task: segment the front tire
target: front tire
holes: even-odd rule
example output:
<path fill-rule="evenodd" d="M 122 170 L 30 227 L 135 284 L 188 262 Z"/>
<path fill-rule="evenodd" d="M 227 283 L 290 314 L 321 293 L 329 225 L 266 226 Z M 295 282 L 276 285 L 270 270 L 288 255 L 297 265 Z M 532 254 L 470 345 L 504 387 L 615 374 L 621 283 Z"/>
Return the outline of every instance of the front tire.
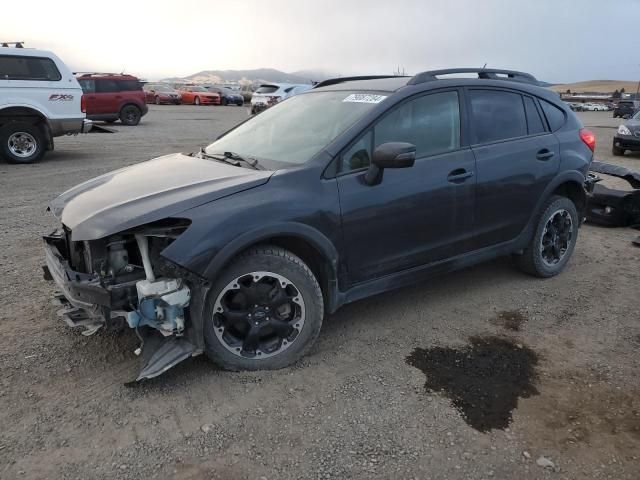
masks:
<path fill-rule="evenodd" d="M 156 105 L 160 105 L 161 103 L 159 96 L 155 96 L 155 103 Z"/>
<path fill-rule="evenodd" d="M 41 159 L 45 152 L 46 148 L 44 135 L 38 127 L 32 124 L 24 122 L 11 122 L 0 128 L 0 156 L 4 157 L 8 163 L 19 164 L 26 164 L 33 163 Z"/>
<path fill-rule="evenodd" d="M 522 254 L 513 256 L 516 266 L 525 273 L 542 278 L 546 278 L 554 276 L 561 272 L 571 257 L 577 240 L 579 221 L 577 210 L 573 201 L 566 197 L 553 195 L 543 206 L 542 213 L 539 217 L 534 236 Z"/>
<path fill-rule="evenodd" d="M 229 370 L 248 370 L 279 369 L 290 365 L 307 353 L 319 334 L 324 314 L 323 296 L 317 280 L 307 265 L 298 257 L 289 251 L 272 245 L 262 245 L 250 249 L 238 256 L 223 272 L 213 286 L 206 303 L 204 323 L 205 351 L 208 357 L 223 368 Z"/>
<path fill-rule="evenodd" d="M 194 99 L 194 105 L 199 105 L 201 104 L 200 99 L 200 98 L 196 96 Z"/>
<path fill-rule="evenodd" d="M 141 110 L 137 106 L 133 105 L 127 105 L 122 108 L 120 115 L 120 120 L 122 124 L 129 126 L 135 126 L 139 124 L 141 117 Z"/>

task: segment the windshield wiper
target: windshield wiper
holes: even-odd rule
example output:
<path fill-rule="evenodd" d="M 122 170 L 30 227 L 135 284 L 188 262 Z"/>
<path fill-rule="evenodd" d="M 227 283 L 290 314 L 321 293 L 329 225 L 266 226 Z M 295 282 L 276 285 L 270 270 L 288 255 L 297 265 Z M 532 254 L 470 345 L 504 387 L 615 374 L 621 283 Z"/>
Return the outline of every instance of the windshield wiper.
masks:
<path fill-rule="evenodd" d="M 202 158 L 209 158 L 225 162 L 235 166 L 240 166 L 241 164 L 245 164 L 254 169 L 259 170 L 264 170 L 263 166 L 260 166 L 257 159 L 250 157 L 245 158 L 236 153 L 232 152 L 217 153 L 213 154 L 206 153 L 205 149 L 201 148 L 198 155 Z"/>

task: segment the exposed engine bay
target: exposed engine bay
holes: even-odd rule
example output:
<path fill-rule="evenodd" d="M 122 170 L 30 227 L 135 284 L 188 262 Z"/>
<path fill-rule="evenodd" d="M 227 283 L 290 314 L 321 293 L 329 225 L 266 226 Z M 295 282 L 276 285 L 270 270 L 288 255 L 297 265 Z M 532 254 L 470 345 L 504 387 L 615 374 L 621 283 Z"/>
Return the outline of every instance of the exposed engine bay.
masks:
<path fill-rule="evenodd" d="M 134 353 L 143 357 L 143 367 L 137 379 L 151 378 L 163 372 L 183 359 L 201 352 L 194 340 L 186 335 L 189 324 L 189 309 L 193 289 L 198 287 L 199 280 L 162 257 L 161 252 L 188 226 L 179 221 L 140 228 L 102 239 L 89 241 L 72 241 L 70 231 L 64 227 L 44 238 L 47 261 L 45 278 L 56 282 L 62 292 L 56 299 L 63 308 L 58 312 L 70 326 L 83 327 L 85 335 L 95 334 L 100 328 L 121 329 L 127 326 L 135 330 L 142 344 Z"/>

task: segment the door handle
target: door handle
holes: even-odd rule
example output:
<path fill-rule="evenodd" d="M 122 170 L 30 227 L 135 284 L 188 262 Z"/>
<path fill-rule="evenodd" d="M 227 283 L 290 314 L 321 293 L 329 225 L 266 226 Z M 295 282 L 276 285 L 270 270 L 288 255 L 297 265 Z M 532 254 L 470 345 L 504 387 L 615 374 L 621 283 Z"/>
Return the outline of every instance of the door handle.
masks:
<path fill-rule="evenodd" d="M 473 176 L 473 172 L 467 171 L 463 168 L 459 168 L 452 171 L 448 174 L 447 180 L 452 183 L 463 183 L 467 179 Z"/>
<path fill-rule="evenodd" d="M 553 157 L 554 156 L 554 152 L 549 150 L 545 148 L 538 151 L 536 157 L 539 160 L 545 161 Z"/>

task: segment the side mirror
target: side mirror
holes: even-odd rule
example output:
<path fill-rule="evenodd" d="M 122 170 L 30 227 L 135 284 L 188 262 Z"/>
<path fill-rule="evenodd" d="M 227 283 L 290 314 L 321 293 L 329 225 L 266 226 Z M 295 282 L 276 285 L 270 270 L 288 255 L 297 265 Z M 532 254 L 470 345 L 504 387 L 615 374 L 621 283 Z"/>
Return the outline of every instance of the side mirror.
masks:
<path fill-rule="evenodd" d="M 404 142 L 389 142 L 380 145 L 374 150 L 371 163 L 364 179 L 367 184 L 374 185 L 381 183 L 384 169 L 389 168 L 406 168 L 411 167 L 415 164 L 416 150 L 415 145 Z"/>

